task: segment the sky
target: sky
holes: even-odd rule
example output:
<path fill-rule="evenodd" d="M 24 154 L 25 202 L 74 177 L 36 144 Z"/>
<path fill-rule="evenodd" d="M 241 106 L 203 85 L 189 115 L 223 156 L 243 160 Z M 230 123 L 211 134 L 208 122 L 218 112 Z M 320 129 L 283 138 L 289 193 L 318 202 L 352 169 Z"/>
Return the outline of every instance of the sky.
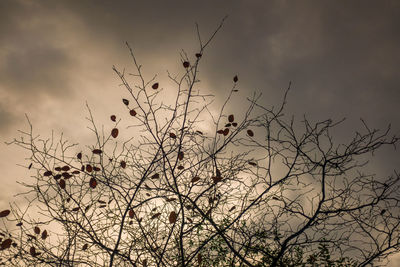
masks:
<path fill-rule="evenodd" d="M 110 114 L 123 111 L 120 99 L 126 95 L 112 69 L 113 64 L 121 69 L 132 65 L 124 42 L 129 42 L 143 67 L 146 77 L 150 78 L 155 74 L 166 80 L 166 71 L 181 72 L 180 53 L 182 49 L 192 56 L 198 49 L 195 23 L 197 23 L 204 38 L 213 32 L 223 18 L 229 16 L 201 60 L 200 75 L 203 88 L 219 97 L 224 96 L 231 86 L 233 76 L 237 74 L 240 80 L 239 95 L 243 99 L 255 92 L 262 93 L 261 103 L 266 106 L 278 104 L 288 83 L 292 82 L 286 114 L 292 114 L 300 120 L 304 114 L 312 120 L 348 118 L 337 134 L 339 140 L 349 141 L 354 131 L 362 129 L 361 117 L 373 128 L 384 128 L 391 122 L 393 134 L 400 135 L 400 114 L 399 110 L 400 90 L 400 1 L 395 1 L 235 1 L 164 1 L 56 1 L 0 0 L 0 159 L 2 191 L 0 198 L 0 209 L 7 206 L 15 194 L 24 189 L 15 182 L 29 181 L 27 170 L 17 165 L 28 165 L 24 158 L 28 155 L 22 149 L 4 144 L 19 136 L 18 130 L 27 130 L 26 113 L 29 117 L 36 133 L 48 137 L 53 129 L 73 142 L 84 143 L 91 139 L 87 127 L 85 102 L 87 102 L 99 123 L 106 122 Z M 399 152 L 388 148 L 376 154 L 371 164 L 373 173 L 389 175 L 400 165 Z"/>

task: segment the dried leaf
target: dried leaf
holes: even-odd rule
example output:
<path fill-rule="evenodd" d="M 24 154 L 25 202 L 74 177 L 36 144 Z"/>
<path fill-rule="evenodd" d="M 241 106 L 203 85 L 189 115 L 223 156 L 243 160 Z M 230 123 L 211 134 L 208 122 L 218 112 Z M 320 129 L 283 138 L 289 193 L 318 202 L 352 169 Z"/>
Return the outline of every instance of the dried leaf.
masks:
<path fill-rule="evenodd" d="M 177 215 L 175 211 L 172 211 L 169 216 L 169 221 L 171 224 L 175 223 L 177 219 Z"/>
<path fill-rule="evenodd" d="M 84 251 L 87 250 L 88 246 L 88 244 L 84 244 L 82 247 L 83 252 Z"/>
<path fill-rule="evenodd" d="M 152 176 L 150 177 L 153 179 L 157 179 L 161 176 L 157 173 Z"/>
<path fill-rule="evenodd" d="M 231 125 L 231 123 L 229 123 L 224 126 L 226 127 L 230 127 Z"/>
<path fill-rule="evenodd" d="M 95 187 L 96 189 L 97 184 L 97 180 L 93 177 L 92 177 L 89 182 L 90 187 L 94 189 Z"/>
<path fill-rule="evenodd" d="M 203 135 L 203 132 L 202 132 L 198 130 L 195 132 L 201 135 Z"/>
<path fill-rule="evenodd" d="M 229 128 L 225 128 L 223 132 L 223 135 L 226 136 L 229 134 Z"/>
<path fill-rule="evenodd" d="M 32 169 L 31 168 L 33 164 L 31 162 L 28 167 L 28 169 Z"/>
<path fill-rule="evenodd" d="M 175 134 L 171 132 L 172 133 L 169 133 L 170 138 L 176 139 L 176 135 Z"/>
<path fill-rule="evenodd" d="M 72 177 L 72 175 L 71 175 L 67 172 L 63 172 L 62 175 L 65 179 L 68 179 Z"/>
<path fill-rule="evenodd" d="M 116 116 L 115 115 L 111 115 L 110 118 L 114 123 L 116 120 Z"/>
<path fill-rule="evenodd" d="M 53 176 L 55 180 L 57 180 L 61 178 L 63 176 L 60 174 L 56 174 L 58 175 Z"/>
<path fill-rule="evenodd" d="M 93 169 L 95 171 L 99 171 L 102 170 L 98 167 L 94 166 Z"/>
<path fill-rule="evenodd" d="M 178 158 L 179 160 L 183 160 L 184 156 L 184 152 L 182 151 L 181 150 L 178 154 Z"/>
<path fill-rule="evenodd" d="M 248 131 L 247 129 L 247 134 L 251 137 L 255 136 L 254 135 L 253 131 L 249 129 Z"/>
<path fill-rule="evenodd" d="M 170 198 L 166 199 L 166 202 L 171 202 L 176 200 L 176 198 Z"/>
<path fill-rule="evenodd" d="M 200 180 L 200 177 L 196 176 L 197 177 L 193 177 L 191 180 L 192 183 L 194 183 Z"/>
<path fill-rule="evenodd" d="M 134 217 L 134 213 L 133 209 L 130 209 L 129 212 L 129 214 L 128 214 L 131 219 L 135 218 Z"/>
<path fill-rule="evenodd" d="M 24 223 L 20 222 L 15 225 L 17 226 L 22 226 L 23 224 Z"/>
<path fill-rule="evenodd" d="M 176 168 L 179 170 L 183 170 L 184 168 L 184 166 L 180 165 Z"/>
<path fill-rule="evenodd" d="M 103 151 L 99 149 L 95 149 L 91 152 L 94 154 L 101 154 L 102 152 Z"/>
<path fill-rule="evenodd" d="M 9 215 L 10 214 L 10 210 L 4 210 L 0 212 L 0 218 L 3 217 L 5 217 Z"/>
<path fill-rule="evenodd" d="M 217 133 L 220 134 L 224 134 L 224 130 L 220 129 L 222 130 L 218 130 Z"/>
<path fill-rule="evenodd" d="M 66 185 L 65 180 L 61 179 L 60 178 L 59 183 L 60 188 L 65 189 Z"/>
<path fill-rule="evenodd" d="M 12 244 L 12 240 L 11 239 L 8 239 L 4 240 L 1 244 L 1 250 L 7 249 L 10 248 L 11 244 Z"/>
<path fill-rule="evenodd" d="M 76 170 L 75 170 L 71 173 L 75 174 L 75 175 L 80 173 L 80 171 Z"/>
<path fill-rule="evenodd" d="M 67 166 L 63 166 L 61 170 L 65 172 L 70 170 L 70 167 L 66 165 Z"/>
<path fill-rule="evenodd" d="M 86 167 L 86 171 L 90 173 L 91 171 L 92 173 L 93 169 L 91 165 L 87 164 Z"/>
<path fill-rule="evenodd" d="M 137 114 L 137 112 L 133 109 L 129 111 L 130 115 L 132 116 L 136 116 Z"/>
<path fill-rule="evenodd" d="M 152 89 L 156 89 L 154 90 L 158 89 L 159 85 L 159 83 L 155 83 L 152 85 Z"/>
<path fill-rule="evenodd" d="M 253 166 L 257 166 L 258 165 L 254 162 L 250 161 L 247 163 Z"/>
<path fill-rule="evenodd" d="M 116 138 L 118 136 L 119 132 L 120 131 L 116 128 L 113 128 L 111 132 L 111 136 L 114 138 Z"/>
<path fill-rule="evenodd" d="M 35 226 L 34 229 L 34 233 L 38 235 L 39 233 L 40 235 L 40 228 L 37 226 Z"/>
<path fill-rule="evenodd" d="M 121 161 L 120 164 L 121 167 L 125 169 L 126 167 L 126 162 L 125 161 Z"/>
<path fill-rule="evenodd" d="M 183 64 L 184 68 L 189 68 L 190 64 L 188 61 L 184 61 Z"/>
<path fill-rule="evenodd" d="M 46 171 L 46 173 L 45 171 L 43 175 L 45 176 L 49 176 L 52 175 L 52 171 Z"/>
<path fill-rule="evenodd" d="M 36 255 L 36 251 L 35 247 L 32 246 L 30 249 L 30 255 L 33 257 L 37 256 Z"/>
<path fill-rule="evenodd" d="M 234 120 L 234 115 L 232 114 L 228 116 L 228 121 L 232 123 Z"/>
<path fill-rule="evenodd" d="M 236 74 L 233 79 L 233 80 L 235 83 L 238 82 L 238 76 Z"/>
<path fill-rule="evenodd" d="M 202 54 L 201 53 L 197 53 L 195 54 L 196 58 L 201 58 Z"/>
<path fill-rule="evenodd" d="M 47 230 L 44 230 L 42 233 L 41 237 L 44 241 L 46 239 L 48 235 Z"/>
<path fill-rule="evenodd" d="M 82 158 L 82 154 L 80 151 L 77 155 L 77 157 L 80 161 Z"/>
<path fill-rule="evenodd" d="M 129 100 L 125 99 L 122 99 L 123 103 L 128 106 L 129 104 Z"/>
<path fill-rule="evenodd" d="M 230 212 L 231 212 L 237 207 L 235 206 L 234 206 L 230 208 L 229 211 Z"/>
<path fill-rule="evenodd" d="M 159 213 L 154 213 L 156 214 L 152 215 L 151 219 L 155 219 L 159 217 L 161 215 L 160 211 Z"/>
<path fill-rule="evenodd" d="M 55 171 L 61 171 L 62 170 L 61 167 L 55 167 Z"/>
<path fill-rule="evenodd" d="M 232 126 L 237 127 L 237 123 L 235 121 L 234 123 L 233 121 Z"/>

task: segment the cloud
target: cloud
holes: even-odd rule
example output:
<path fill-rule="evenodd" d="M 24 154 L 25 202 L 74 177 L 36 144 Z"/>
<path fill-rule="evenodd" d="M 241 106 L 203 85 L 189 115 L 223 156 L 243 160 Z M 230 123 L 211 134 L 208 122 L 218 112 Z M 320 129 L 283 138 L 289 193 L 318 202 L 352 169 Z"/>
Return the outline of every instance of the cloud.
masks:
<path fill-rule="evenodd" d="M 0 133 L 3 135 L 7 134 L 14 124 L 16 119 L 14 115 L 10 112 L 9 112 L 7 108 L 5 108 L 4 104 L 0 102 Z"/>
<path fill-rule="evenodd" d="M 1 85 L 8 88 L 14 94 L 23 94 L 34 95 L 40 93 L 47 93 L 53 95 L 65 94 L 68 89 L 69 83 L 68 70 L 71 66 L 71 61 L 66 53 L 61 49 L 55 47 L 29 44 L 31 45 L 25 47 L 21 46 L 15 48 L 2 58 L 2 65 L 0 69 L 0 75 Z"/>
<path fill-rule="evenodd" d="M 70 41 L 72 36 L 70 27 L 74 25 L 74 17 L 62 10 L 49 10 L 52 5 L 47 6 L 45 2 L 17 1 L 2 1 L 0 10 L 1 24 L 0 30 L 1 34 L 0 41 L 0 87 L 8 93 L 15 96 L 19 96 L 23 95 L 26 99 L 30 99 L 37 102 L 43 94 L 55 97 L 62 95 L 67 95 L 70 91 L 71 70 L 75 64 L 76 56 L 72 52 L 70 48 Z"/>
<path fill-rule="evenodd" d="M 398 1 L 364 4 L 353 2 L 340 5 L 315 1 L 300 2 L 278 1 L 232 1 L 228 4 L 212 1 L 205 1 L 200 4 L 187 1 L 148 1 L 144 2 L 122 1 L 116 2 L 104 1 L 2 1 L 0 31 L 0 86 L 7 95 L 25 96 L 28 103 L 40 103 L 44 95 L 57 100 L 73 95 L 83 80 L 103 79 L 107 73 L 111 76 L 110 66 L 114 64 L 122 67 L 129 66 L 129 56 L 123 43 L 129 40 L 148 76 L 173 68 L 179 61 L 180 48 L 188 49 L 191 56 L 197 47 L 194 23 L 198 22 L 204 37 L 210 33 L 227 13 L 229 18 L 202 60 L 201 79 L 214 93 L 223 94 L 234 74 L 239 74 L 241 85 L 240 91 L 246 94 L 256 90 L 264 93 L 263 104 L 270 105 L 281 99 L 283 89 L 291 80 L 294 88 L 289 96 L 291 112 L 340 117 L 350 114 L 356 117 L 372 118 L 376 121 L 383 116 L 392 120 L 400 119 L 391 109 L 400 98 L 400 79 L 398 75 L 400 36 L 397 32 L 399 20 L 395 13 Z M 377 107 L 377 111 L 370 108 L 372 102 Z M 85 88 L 88 92 L 94 88 Z"/>

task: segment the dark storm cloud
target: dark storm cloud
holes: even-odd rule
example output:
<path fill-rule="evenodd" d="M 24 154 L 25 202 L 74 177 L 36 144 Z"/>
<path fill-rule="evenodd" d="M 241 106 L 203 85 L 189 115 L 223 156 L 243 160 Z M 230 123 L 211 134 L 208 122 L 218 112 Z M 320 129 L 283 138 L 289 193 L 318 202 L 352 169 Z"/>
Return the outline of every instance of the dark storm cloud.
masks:
<path fill-rule="evenodd" d="M 315 10 L 319 17 L 315 22 L 318 26 L 309 25 L 308 23 L 301 25 L 300 29 L 317 28 L 317 31 L 307 31 L 299 33 L 304 37 L 290 40 L 293 45 L 292 49 L 288 49 L 289 53 L 285 59 L 282 72 L 305 88 L 309 98 L 324 99 L 325 95 L 330 97 L 328 101 L 324 101 L 320 107 L 316 104 L 315 108 L 326 108 L 327 112 L 336 108 L 366 116 L 376 115 L 376 109 L 374 115 L 368 108 L 360 112 L 356 108 L 364 108 L 371 103 L 375 103 L 378 111 L 387 106 L 387 101 L 379 101 L 385 99 L 390 102 L 400 98 L 400 91 L 395 89 L 400 83 L 400 79 L 397 71 L 400 63 L 398 48 L 400 44 L 399 18 L 393 10 L 397 10 L 394 5 L 385 4 L 374 2 L 369 5 L 355 4 L 349 3 L 344 6 L 334 5 L 332 1 L 330 5 L 324 5 Z M 303 57 L 295 57 L 295 53 L 307 51 Z M 305 14 L 305 17 L 314 16 L 316 14 Z M 296 36 L 294 33 L 289 36 Z"/>
<path fill-rule="evenodd" d="M 260 6 L 249 4 L 247 10 L 243 4 L 243 16 L 238 19 L 233 16 L 233 30 L 229 31 L 225 40 L 229 40 L 229 47 L 214 52 L 215 63 L 221 58 L 231 61 L 224 64 L 238 67 L 251 87 L 261 90 L 268 94 L 274 93 L 292 80 L 294 89 L 291 93 L 292 98 L 304 102 L 299 104 L 306 113 L 316 113 L 321 111 L 340 115 L 354 113 L 367 117 L 371 116 L 376 117 L 380 112 L 396 105 L 395 101 L 400 100 L 400 92 L 397 88 L 400 83 L 398 72 L 400 66 L 399 49 L 400 45 L 399 18 L 399 5 L 394 2 L 361 2 L 316 2 L 304 1 L 288 2 L 282 1 L 277 4 Z M 373 112 L 370 108 L 371 102 L 377 105 Z M 392 119 L 396 119 L 398 115 L 391 113 Z M 228 75 L 229 67 L 224 75 Z"/>
<path fill-rule="evenodd" d="M 57 21 L 47 8 L 38 2 L 20 1 L 1 1 L 0 12 L 1 22 L 0 30 L 1 34 L 0 41 L 0 80 L 0 86 L 1 90 L 7 90 L 9 94 L 30 96 L 34 98 L 42 93 L 53 95 L 61 95 L 68 92 L 69 82 L 68 71 L 72 67 L 70 55 L 68 50 L 58 38 L 63 33 L 57 31 L 58 24 L 62 21 Z"/>
<path fill-rule="evenodd" d="M 399 1 L 345 1 L 341 2 L 297 1 L 194 1 L 1 1 L 1 52 L 0 86 L 14 92 L 39 92 L 53 95 L 70 93 L 71 71 L 80 71 L 76 66 L 79 55 L 74 53 L 64 44 L 72 41 L 82 48 L 81 53 L 96 46 L 103 57 L 115 60 L 108 62 L 108 66 L 115 64 L 124 66 L 121 58 L 128 58 L 123 42 L 129 41 L 145 66 L 155 60 L 178 61 L 179 48 L 196 49 L 196 39 L 194 23 L 198 22 L 205 36 L 211 32 L 225 15 L 230 16 L 212 44 L 204 60 L 201 75 L 209 80 L 211 89 L 217 92 L 225 89 L 227 81 L 238 72 L 243 90 L 264 92 L 265 105 L 273 104 L 281 97 L 283 88 L 292 80 L 293 88 L 290 97 L 297 100 L 290 103 L 293 112 L 343 117 L 348 115 L 386 122 L 400 120 L 394 109 L 400 97 L 398 70 L 400 66 Z M 63 25 L 67 25 L 74 21 L 79 22 L 79 27 L 63 33 Z"/>
<path fill-rule="evenodd" d="M 208 55 L 204 60 L 202 75 L 208 78 L 214 91 L 223 90 L 227 80 L 235 73 L 239 73 L 243 86 L 251 90 L 263 91 L 267 105 L 278 100 L 289 81 L 293 81 L 293 90 L 290 95 L 298 103 L 292 103 L 293 111 L 314 114 L 328 113 L 340 117 L 351 114 L 377 120 L 386 112 L 387 121 L 399 119 L 389 103 L 400 98 L 398 87 L 400 82 L 397 73 L 399 65 L 399 4 L 395 1 L 374 2 L 370 1 L 334 2 L 308 1 L 233 1 L 227 2 L 204 1 L 200 4 L 192 1 L 149 1 L 143 2 L 121 1 L 117 4 L 107 1 L 68 2 L 64 7 L 84 21 L 87 32 L 93 39 L 93 44 L 104 41 L 111 42 L 124 54 L 121 44 L 127 39 L 142 58 L 154 58 L 169 57 L 174 61 L 177 54 L 171 55 L 171 51 L 178 51 L 184 40 L 195 40 L 194 22 L 198 22 L 203 32 L 209 32 L 215 28 L 221 18 L 228 14 L 229 18 L 209 50 Z M 370 109 L 371 104 L 377 105 L 374 111 Z"/>
<path fill-rule="evenodd" d="M 394 88 L 398 81 L 396 73 L 399 62 L 399 4 L 395 1 L 377 2 L 373 1 L 331 2 L 311 1 L 228 1 L 202 1 L 200 5 L 197 1 L 37 1 L 35 6 L 27 1 L 11 1 L 1 7 L 4 14 L 1 30 L 9 34 L 2 42 L 14 47 L 6 57 L 11 84 L 17 83 L 20 71 L 26 72 L 26 80 L 37 82 L 56 79 L 61 76 L 59 69 L 71 68 L 68 51 L 52 42 L 54 29 L 41 28 L 34 32 L 30 32 L 20 25 L 22 21 L 40 17 L 45 21 L 47 16 L 57 17 L 58 13 L 67 12 L 77 20 L 82 21 L 83 32 L 91 41 L 92 45 L 100 45 L 105 42 L 110 42 L 117 47 L 115 51 L 123 50 L 121 44 L 125 41 L 130 41 L 135 49 L 144 55 L 155 54 L 166 57 L 173 48 L 178 52 L 183 39 L 195 39 L 194 22 L 198 22 L 203 32 L 210 32 L 224 15 L 229 15 L 229 19 L 215 41 L 214 49 L 210 49 L 207 68 L 202 70 L 216 79 L 220 77 L 230 77 L 233 70 L 240 71 L 245 81 L 249 81 L 249 87 L 261 90 L 268 87 L 280 88 L 290 80 L 297 86 L 305 90 L 297 90 L 310 98 L 323 96 L 325 91 L 345 92 L 353 97 L 357 96 L 362 87 L 365 94 L 370 95 L 380 88 Z M 387 89 L 388 94 L 395 94 L 399 90 Z M 54 70 L 55 74 L 46 76 L 46 70 Z M 69 21 L 58 21 L 61 25 Z M 25 70 L 35 70 L 31 74 Z"/>
<path fill-rule="evenodd" d="M 182 35 L 193 34 L 194 26 L 194 22 L 199 22 L 202 26 L 209 27 L 214 27 L 217 22 L 224 16 L 228 14 L 232 8 L 220 1 L 205 1 L 200 4 L 193 1 L 120 1 L 116 2 L 108 1 L 86 1 L 82 2 L 70 1 L 63 6 L 81 18 L 88 30 L 88 34 L 92 34 L 98 38 L 115 38 L 119 42 L 124 42 L 128 38 L 134 41 L 139 45 L 144 47 L 155 48 L 174 43 L 174 40 Z"/>
<path fill-rule="evenodd" d="M 247 95 L 254 90 L 264 93 L 263 102 L 267 106 L 279 101 L 288 82 L 293 81 L 293 89 L 289 96 L 289 111 L 300 116 L 304 113 L 319 119 L 329 117 L 340 118 L 345 116 L 358 119 L 362 117 L 380 127 L 390 122 L 400 121 L 400 116 L 396 110 L 400 95 L 398 70 L 400 66 L 399 1 L 393 1 L 238 1 L 106 1 L 1 1 L 0 44 L 0 88 L 10 94 L 29 93 L 34 98 L 43 94 L 54 96 L 72 94 L 70 88 L 83 71 L 79 63 L 80 57 L 99 58 L 103 68 L 111 76 L 110 66 L 114 64 L 123 67 L 129 62 L 124 42 L 129 40 L 145 70 L 151 73 L 165 70 L 172 65 L 159 65 L 167 62 L 178 63 L 180 47 L 195 52 L 197 45 L 194 23 L 198 22 L 204 37 L 211 33 L 226 14 L 230 16 L 206 53 L 200 75 L 210 86 L 210 90 L 223 93 L 228 87 L 233 75 L 239 74 L 243 95 Z"/>

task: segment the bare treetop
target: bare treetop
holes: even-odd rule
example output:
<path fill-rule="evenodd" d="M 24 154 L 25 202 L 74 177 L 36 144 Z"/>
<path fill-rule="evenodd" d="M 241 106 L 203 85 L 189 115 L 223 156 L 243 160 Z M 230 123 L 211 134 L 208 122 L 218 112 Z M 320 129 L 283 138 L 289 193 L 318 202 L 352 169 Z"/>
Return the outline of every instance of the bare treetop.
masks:
<path fill-rule="evenodd" d="M 63 137 L 44 139 L 34 133 L 32 124 L 28 120 L 29 130 L 24 132 L 13 143 L 31 152 L 27 170 L 34 179 L 26 185 L 27 209 L 14 205 L 0 212 L 2 222 L 0 262 L 12 266 L 42 265 L 47 266 L 363 266 L 371 263 L 376 264 L 399 249 L 399 177 L 397 173 L 385 179 L 364 172 L 368 156 L 385 145 L 396 145 L 398 138 L 389 136 L 389 129 L 382 131 L 370 129 L 364 121 L 362 131 L 355 133 L 352 140 L 346 144 L 336 143 L 331 133 L 342 121 L 335 122 L 330 119 L 314 123 L 304 118 L 296 128 L 293 117 L 284 115 L 286 101 L 291 85 L 283 92 L 283 101 L 273 109 L 258 102 L 259 94 L 243 100 L 248 109 L 231 114 L 226 111 L 240 86 L 240 75 L 234 73 L 226 79 L 232 83 L 223 102 L 216 101 L 215 96 L 205 93 L 197 87 L 200 82 L 198 77 L 201 60 L 206 56 L 206 49 L 221 28 L 222 23 L 209 38 L 203 41 L 197 27 L 200 49 L 195 55 L 181 54 L 182 75 L 167 74 L 175 88 L 166 88 L 157 75 L 150 78 L 144 77 L 141 65 L 136 58 L 133 49 L 127 44 L 134 68 L 132 72 L 112 67 L 130 98 L 121 98 L 121 105 L 126 106 L 126 114 L 111 114 L 101 127 L 95 123 L 93 115 L 88 105 L 89 128 L 93 135 L 93 143 L 80 145 L 67 142 Z M 129 116 L 129 127 L 122 127 L 122 121 Z M 175 100 L 162 99 L 166 94 Z"/>

